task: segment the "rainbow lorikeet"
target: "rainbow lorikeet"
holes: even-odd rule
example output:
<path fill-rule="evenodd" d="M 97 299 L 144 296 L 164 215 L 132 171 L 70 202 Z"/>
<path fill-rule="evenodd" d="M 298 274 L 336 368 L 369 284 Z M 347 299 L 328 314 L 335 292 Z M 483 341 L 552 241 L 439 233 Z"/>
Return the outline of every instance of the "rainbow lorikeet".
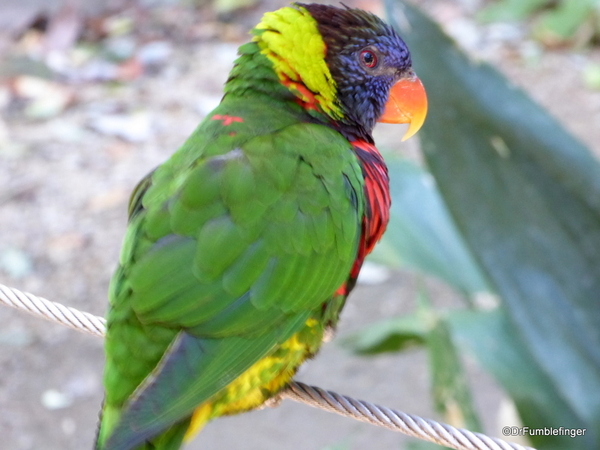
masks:
<path fill-rule="evenodd" d="M 176 449 L 210 419 L 255 409 L 286 386 L 302 362 L 317 352 L 327 331 L 333 328 L 364 260 L 386 228 L 390 203 L 387 169 L 373 142 L 372 130 L 376 122 L 410 123 L 406 138 L 416 132 L 424 122 L 427 106 L 424 88 L 412 70 L 409 50 L 394 30 L 372 14 L 355 9 L 300 3 L 266 14 L 252 32 L 252 40 L 240 48 L 220 105 L 203 121 L 180 149 L 167 161 L 143 179 L 131 196 L 128 227 L 119 264 L 111 283 L 106 342 L 105 399 L 96 446 L 97 450 Z"/>

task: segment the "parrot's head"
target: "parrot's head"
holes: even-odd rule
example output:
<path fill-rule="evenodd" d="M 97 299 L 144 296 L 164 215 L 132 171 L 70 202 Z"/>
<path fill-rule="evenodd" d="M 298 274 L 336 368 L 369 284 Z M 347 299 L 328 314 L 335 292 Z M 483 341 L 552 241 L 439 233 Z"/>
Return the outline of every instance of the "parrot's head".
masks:
<path fill-rule="evenodd" d="M 424 122 L 427 110 L 427 100 L 423 86 L 412 69 L 410 53 L 406 45 L 393 28 L 374 15 L 358 9 L 340 8 L 326 5 L 297 3 L 292 7 L 288 7 L 266 14 L 253 32 L 261 50 L 271 61 L 280 81 L 292 91 L 303 106 L 325 114 L 349 137 L 369 137 L 376 122 L 399 123 L 409 123 L 409 128 L 403 140 L 415 134 Z"/>

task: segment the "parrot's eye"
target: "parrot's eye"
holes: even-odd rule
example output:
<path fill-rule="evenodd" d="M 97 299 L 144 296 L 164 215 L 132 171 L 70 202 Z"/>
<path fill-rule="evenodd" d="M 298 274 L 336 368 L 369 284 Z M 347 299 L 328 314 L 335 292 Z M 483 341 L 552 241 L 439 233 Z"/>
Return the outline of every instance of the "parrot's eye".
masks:
<path fill-rule="evenodd" d="M 378 59 L 376 53 L 371 50 L 366 49 L 361 51 L 360 56 L 360 62 L 367 68 L 371 69 L 375 68 L 378 64 Z"/>

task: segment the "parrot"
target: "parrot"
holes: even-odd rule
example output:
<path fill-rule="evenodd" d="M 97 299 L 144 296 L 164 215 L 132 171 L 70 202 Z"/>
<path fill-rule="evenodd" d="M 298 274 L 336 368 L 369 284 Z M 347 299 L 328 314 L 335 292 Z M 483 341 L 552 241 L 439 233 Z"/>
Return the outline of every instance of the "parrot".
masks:
<path fill-rule="evenodd" d="M 105 344 L 104 397 L 95 444 L 95 450 L 176 450 L 214 418 L 246 412 L 263 406 L 289 384 L 302 362 L 312 357 L 335 328 L 345 301 L 354 287 L 363 262 L 385 230 L 389 218 L 390 200 L 388 173 L 382 156 L 373 143 L 372 131 L 377 122 L 409 124 L 404 139 L 414 135 L 423 124 L 428 109 L 425 88 L 413 70 L 408 47 L 394 29 L 372 13 L 343 6 L 295 3 L 264 15 L 252 31 L 249 41 L 239 47 L 238 56 L 225 84 L 222 100 L 169 159 L 143 178 L 130 196 L 128 222 L 118 264 L 110 283 Z"/>

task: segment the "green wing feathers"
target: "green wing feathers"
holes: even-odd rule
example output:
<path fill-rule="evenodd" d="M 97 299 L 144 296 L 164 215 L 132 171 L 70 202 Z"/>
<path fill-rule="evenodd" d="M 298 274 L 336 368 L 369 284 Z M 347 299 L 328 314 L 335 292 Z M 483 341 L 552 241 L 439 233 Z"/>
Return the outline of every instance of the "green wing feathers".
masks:
<path fill-rule="evenodd" d="M 231 311 L 247 303 L 261 315 L 270 313 L 283 315 L 316 307 L 343 282 L 355 257 L 362 213 L 352 201 L 348 189 L 361 193 L 360 172 L 348 144 L 332 131 L 316 125 L 297 124 L 265 137 L 257 137 L 220 155 L 195 161 L 176 191 L 162 203 L 145 205 L 145 220 L 140 226 L 164 235 L 147 237 L 152 243 L 151 247 L 131 250 L 135 263 L 129 267 L 127 277 L 132 291 L 129 301 L 142 322 L 159 322 L 164 325 L 192 328 L 196 334 L 214 337 L 249 332 L 248 328 L 255 320 L 242 313 L 238 319 Z M 227 312 L 230 331 L 210 330 L 212 321 Z M 313 128 L 312 137 L 299 152 L 296 142 Z M 339 146 L 334 152 L 330 148 L 337 139 Z"/>
<path fill-rule="evenodd" d="M 207 118 L 178 152 L 142 182 L 132 196 L 130 223 L 121 255 L 121 264 L 111 284 L 111 309 L 108 317 L 107 360 L 105 379 L 107 392 L 98 448 L 129 449 L 155 436 L 177 422 L 184 429 L 193 409 L 215 395 L 249 367 L 295 333 L 345 281 L 356 257 L 364 205 L 363 181 L 360 168 L 348 142 L 336 132 L 322 125 L 300 123 L 289 107 L 265 116 L 265 105 L 224 101 L 211 117 Z M 172 441 L 180 442 L 182 434 L 171 429 Z"/>

